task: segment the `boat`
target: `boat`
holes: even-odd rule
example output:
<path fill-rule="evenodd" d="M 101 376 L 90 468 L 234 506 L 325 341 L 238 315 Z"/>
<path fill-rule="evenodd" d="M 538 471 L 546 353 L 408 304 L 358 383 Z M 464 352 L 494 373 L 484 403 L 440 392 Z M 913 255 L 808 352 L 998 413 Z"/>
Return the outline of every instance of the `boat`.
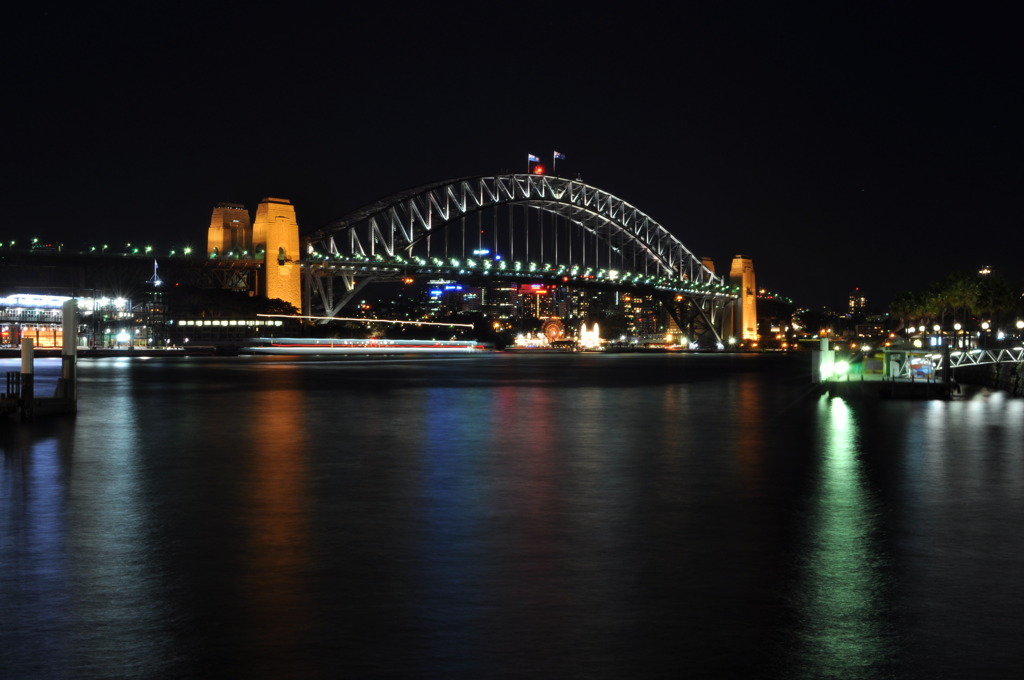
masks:
<path fill-rule="evenodd" d="M 269 355 L 391 355 L 414 354 L 460 354 L 486 351 L 488 347 L 475 341 L 434 340 L 349 339 L 327 338 L 256 338 L 250 346 L 243 347 L 238 351 L 242 354 Z"/>

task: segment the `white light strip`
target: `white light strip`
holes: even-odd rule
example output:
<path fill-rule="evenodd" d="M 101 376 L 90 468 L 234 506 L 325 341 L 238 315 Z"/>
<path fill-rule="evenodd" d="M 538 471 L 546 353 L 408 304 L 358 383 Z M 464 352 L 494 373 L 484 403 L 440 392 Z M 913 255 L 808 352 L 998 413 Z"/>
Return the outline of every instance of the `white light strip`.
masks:
<path fill-rule="evenodd" d="M 451 323 L 420 321 L 390 320 L 325 316 L 284 315 L 264 314 L 256 314 L 260 317 L 293 319 L 334 320 L 373 323 L 384 323 L 418 325 L 431 325 L 451 327 L 459 327 L 474 328 L 474 324 Z"/>

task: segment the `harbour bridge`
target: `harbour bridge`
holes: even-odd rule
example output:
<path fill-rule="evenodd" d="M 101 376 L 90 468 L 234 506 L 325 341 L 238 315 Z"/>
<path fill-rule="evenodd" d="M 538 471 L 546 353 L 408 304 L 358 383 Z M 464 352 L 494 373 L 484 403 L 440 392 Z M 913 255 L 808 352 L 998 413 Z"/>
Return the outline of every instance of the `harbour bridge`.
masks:
<path fill-rule="evenodd" d="M 367 285 L 374 282 L 430 277 L 470 280 L 485 285 L 489 281 L 540 281 L 565 285 L 629 290 L 659 298 L 678 324 L 695 337 L 707 337 L 721 343 L 725 310 L 740 294 L 657 221 L 624 200 L 581 181 L 545 175 L 507 174 L 440 181 L 399 192 L 340 217 L 303 238 L 301 267 L 304 285 L 304 313 L 334 317 Z"/>

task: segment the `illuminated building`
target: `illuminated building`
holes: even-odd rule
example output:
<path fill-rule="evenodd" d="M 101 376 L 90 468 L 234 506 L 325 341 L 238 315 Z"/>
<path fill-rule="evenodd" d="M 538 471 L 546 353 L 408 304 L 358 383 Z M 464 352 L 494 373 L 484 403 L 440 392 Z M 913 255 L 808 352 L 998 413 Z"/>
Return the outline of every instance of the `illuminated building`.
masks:
<path fill-rule="evenodd" d="M 860 290 L 859 288 L 855 288 L 853 292 L 850 293 L 848 310 L 850 315 L 857 315 L 865 312 L 867 308 L 867 299 Z"/>
<path fill-rule="evenodd" d="M 601 345 L 600 332 L 598 324 L 594 322 L 592 329 L 588 329 L 585 323 L 580 327 L 578 343 L 582 349 L 598 349 Z"/>
<path fill-rule="evenodd" d="M 738 254 L 733 258 L 730 274 L 730 285 L 738 287 L 738 300 L 731 305 L 732 317 L 731 322 L 731 335 L 743 341 L 758 341 L 756 304 L 757 294 L 753 264 L 751 259 Z"/>
<path fill-rule="evenodd" d="M 478 311 L 481 307 L 482 293 L 480 288 L 467 285 L 456 281 L 443 279 L 430 280 L 426 292 L 426 305 L 428 316 L 435 318 L 441 318 L 453 314 Z"/>
<path fill-rule="evenodd" d="M 484 309 L 494 318 L 508 321 L 516 316 L 516 302 L 518 295 L 518 286 L 510 282 L 494 282 L 486 287 L 484 291 Z"/>
<path fill-rule="evenodd" d="M 70 298 L 62 296 L 23 294 L 16 294 L 0 298 L 0 345 L 7 347 L 19 347 L 23 339 L 32 338 L 35 348 L 57 348 L 62 346 L 63 339 L 62 326 L 62 304 Z"/>
<path fill-rule="evenodd" d="M 520 316 L 532 316 L 539 319 L 551 316 L 558 316 L 553 297 L 549 293 L 554 286 L 539 283 L 522 284 L 518 288 L 518 307 L 520 311 Z"/>
<path fill-rule="evenodd" d="M 658 309 L 660 305 L 655 300 L 653 295 L 644 295 L 625 293 L 620 298 L 621 306 L 626 322 L 626 330 L 631 334 L 637 336 L 655 335 L 658 331 Z"/>
<path fill-rule="evenodd" d="M 91 347 L 160 347 L 163 340 L 166 310 L 161 303 L 153 301 L 147 296 L 145 303 L 134 303 L 126 298 L 86 297 L 75 297 L 79 324 L 77 335 L 80 345 Z M 63 303 L 71 298 L 66 296 L 15 294 L 0 298 L 0 347 L 18 347 L 25 338 L 31 338 L 36 348 L 61 348 L 63 340 Z"/>

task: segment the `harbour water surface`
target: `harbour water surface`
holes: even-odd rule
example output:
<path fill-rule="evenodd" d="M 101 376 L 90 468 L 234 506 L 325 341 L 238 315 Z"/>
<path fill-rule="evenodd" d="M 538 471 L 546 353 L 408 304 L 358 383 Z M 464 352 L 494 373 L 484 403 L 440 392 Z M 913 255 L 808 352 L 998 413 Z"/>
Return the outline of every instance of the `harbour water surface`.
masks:
<path fill-rule="evenodd" d="M 78 416 L 0 423 L 0 676 L 14 678 L 736 678 L 1011 678 L 1024 667 L 1024 401 L 986 392 L 964 401 L 844 401 L 815 394 L 804 357 L 741 355 L 492 355 L 430 360 L 319 361 L 264 357 L 81 360 Z"/>

